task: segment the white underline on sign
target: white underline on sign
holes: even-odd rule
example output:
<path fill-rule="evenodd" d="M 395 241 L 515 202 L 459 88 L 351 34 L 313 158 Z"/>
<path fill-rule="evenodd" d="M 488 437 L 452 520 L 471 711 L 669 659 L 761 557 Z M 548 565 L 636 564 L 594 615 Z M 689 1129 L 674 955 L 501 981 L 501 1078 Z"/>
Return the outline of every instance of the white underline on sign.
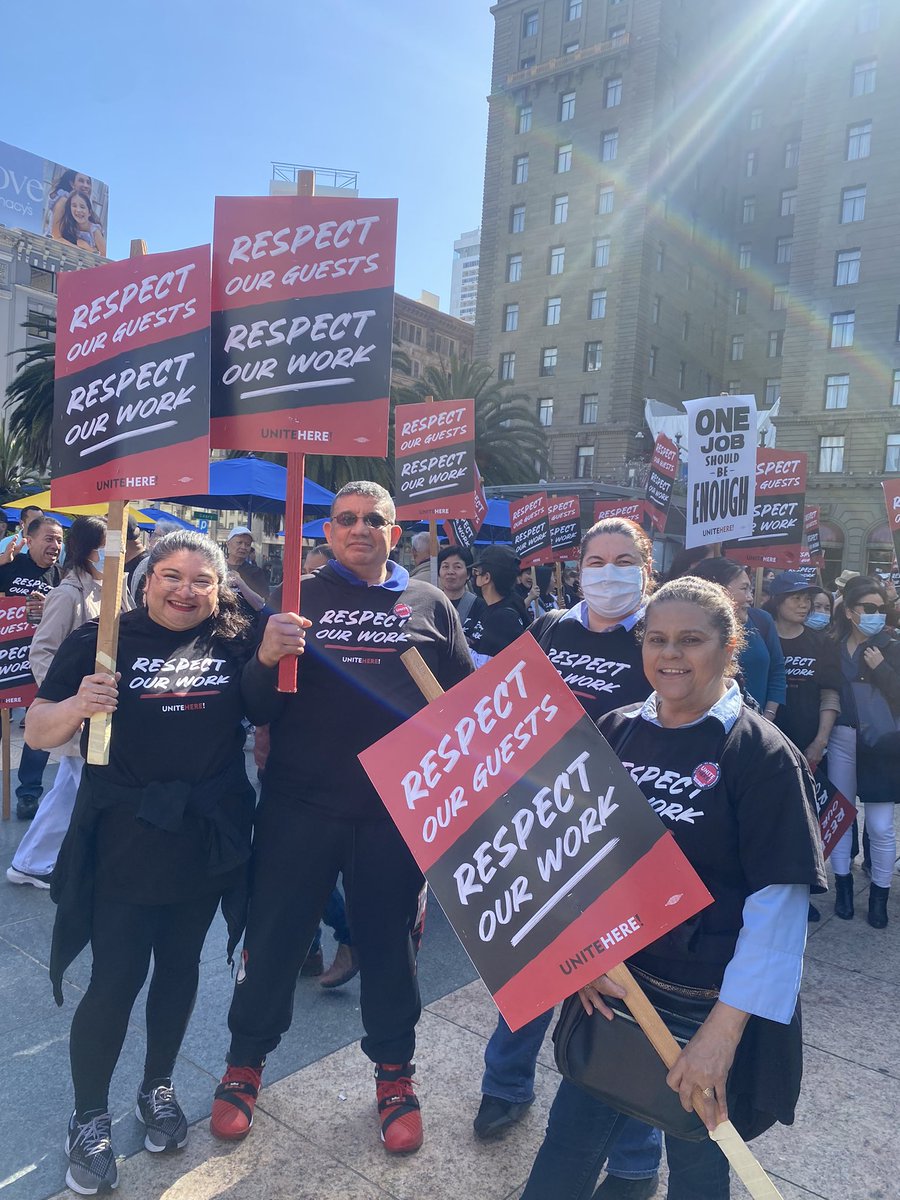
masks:
<path fill-rule="evenodd" d="M 563 897 L 603 859 L 614 849 L 619 842 L 620 838 L 613 838 L 605 846 L 577 871 L 575 875 L 555 892 L 511 939 L 511 944 L 514 948 L 559 902 Z"/>
<path fill-rule="evenodd" d="M 405 502 L 411 503 L 421 496 L 430 494 L 446 490 L 455 486 L 454 482 L 427 489 L 423 489 L 408 497 Z"/>
<path fill-rule="evenodd" d="M 178 421 L 172 420 L 153 425 L 142 429 L 123 432 L 102 441 L 80 451 L 79 458 L 96 452 L 108 446 L 123 440 L 141 436 L 154 432 L 166 429 L 176 425 Z"/>
<path fill-rule="evenodd" d="M 352 376 L 332 379 L 316 381 L 310 381 L 287 385 L 283 385 L 270 388 L 252 390 L 241 393 L 241 399 L 246 399 L 288 392 L 293 392 L 306 389 L 351 384 L 356 381 Z"/>

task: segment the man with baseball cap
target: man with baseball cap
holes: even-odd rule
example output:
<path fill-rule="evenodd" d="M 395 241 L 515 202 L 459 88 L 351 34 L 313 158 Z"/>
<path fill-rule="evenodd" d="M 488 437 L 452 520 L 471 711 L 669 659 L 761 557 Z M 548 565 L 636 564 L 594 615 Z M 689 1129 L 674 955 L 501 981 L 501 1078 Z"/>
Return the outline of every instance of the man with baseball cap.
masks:
<path fill-rule="evenodd" d="M 528 626 L 529 621 L 525 608 L 515 589 L 520 569 L 519 559 L 509 546 L 492 545 L 482 548 L 472 568 L 473 584 L 481 602 L 473 609 L 465 626 L 466 636 L 475 666 L 480 666 L 517 639 Z"/>

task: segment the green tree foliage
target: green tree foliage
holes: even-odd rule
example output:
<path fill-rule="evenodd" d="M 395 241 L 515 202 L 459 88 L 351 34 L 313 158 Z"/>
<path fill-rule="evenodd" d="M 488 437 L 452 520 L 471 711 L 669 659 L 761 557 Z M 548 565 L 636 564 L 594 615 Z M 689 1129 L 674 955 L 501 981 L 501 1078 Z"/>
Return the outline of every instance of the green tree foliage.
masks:
<path fill-rule="evenodd" d="M 50 459 L 53 410 L 54 362 L 56 323 L 55 317 L 43 314 L 34 314 L 22 324 L 27 335 L 41 339 L 39 344 L 10 353 L 22 356 L 6 394 L 7 421 L 9 432 L 15 439 L 21 459 L 27 468 L 42 473 L 46 471 Z"/>
<path fill-rule="evenodd" d="M 17 499 L 27 492 L 41 490 L 46 486 L 46 478 L 24 464 L 24 453 L 20 438 L 8 430 L 6 426 L 0 423 L 0 502 L 5 503 L 13 499 Z"/>

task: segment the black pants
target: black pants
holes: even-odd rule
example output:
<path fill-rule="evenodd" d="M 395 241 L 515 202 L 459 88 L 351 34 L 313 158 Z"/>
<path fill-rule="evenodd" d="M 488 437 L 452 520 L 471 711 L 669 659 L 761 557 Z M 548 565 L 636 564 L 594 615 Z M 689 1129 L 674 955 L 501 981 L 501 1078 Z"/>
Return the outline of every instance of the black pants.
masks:
<path fill-rule="evenodd" d="M 76 1110 L 80 1115 L 91 1110 L 107 1111 L 109 1084 L 122 1048 L 132 1008 L 147 976 L 152 952 L 154 964 L 146 1005 L 147 1045 L 143 1083 L 171 1077 L 197 992 L 200 953 L 219 901 L 218 893 L 185 903 L 155 906 L 130 904 L 104 899 L 95 899 L 91 941 L 93 960 L 90 984 L 74 1015 L 70 1036 L 70 1055 Z"/>
<path fill-rule="evenodd" d="M 229 1014 L 232 1037 L 228 1060 L 233 1065 L 259 1065 L 290 1027 L 297 976 L 339 872 L 343 874 L 349 924 L 360 967 L 361 1013 L 365 1033 L 361 1049 L 373 1062 L 404 1063 L 412 1058 L 415 1045 L 415 1026 L 422 1013 L 411 936 L 423 877 L 391 820 L 343 821 L 279 795 L 264 796 L 258 813 L 254 844 L 250 904 L 242 961 Z"/>

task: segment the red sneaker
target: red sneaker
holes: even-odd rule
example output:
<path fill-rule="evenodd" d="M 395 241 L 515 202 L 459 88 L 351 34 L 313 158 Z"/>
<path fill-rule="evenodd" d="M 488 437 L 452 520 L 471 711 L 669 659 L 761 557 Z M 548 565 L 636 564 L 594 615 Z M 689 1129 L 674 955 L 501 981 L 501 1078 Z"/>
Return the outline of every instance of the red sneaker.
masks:
<path fill-rule="evenodd" d="M 412 1079 L 415 1068 L 412 1063 L 401 1064 L 377 1064 L 375 1072 L 378 1109 L 381 1122 L 381 1137 L 388 1152 L 398 1154 L 412 1153 L 422 1147 L 423 1133 L 419 1103 L 414 1091 Z"/>
<path fill-rule="evenodd" d="M 261 1085 L 262 1067 L 236 1066 L 229 1065 L 221 1082 L 216 1088 L 209 1128 L 215 1137 L 224 1140 L 239 1140 L 246 1136 L 252 1125 L 255 1106 Z"/>

